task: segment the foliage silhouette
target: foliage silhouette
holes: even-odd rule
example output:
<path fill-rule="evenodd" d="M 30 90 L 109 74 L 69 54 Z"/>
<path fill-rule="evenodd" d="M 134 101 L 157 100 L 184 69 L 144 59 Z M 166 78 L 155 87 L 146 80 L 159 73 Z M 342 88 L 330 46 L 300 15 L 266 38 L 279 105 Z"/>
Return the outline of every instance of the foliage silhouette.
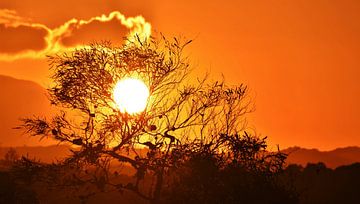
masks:
<path fill-rule="evenodd" d="M 96 43 L 73 52 L 49 57 L 54 85 L 48 89 L 51 103 L 61 108 L 61 112 L 49 120 L 38 117 L 23 119 L 22 127 L 32 136 L 50 137 L 77 147 L 69 158 L 56 164 L 46 165 L 23 160 L 16 167 L 18 173 L 34 164 L 37 168 L 30 175 L 44 177 L 35 179 L 53 185 L 71 187 L 78 191 L 82 187 L 91 183 L 96 189 L 87 186 L 83 197 L 87 198 L 97 191 L 108 191 L 131 192 L 151 203 L 169 202 L 175 195 L 176 188 L 170 190 L 162 188 L 172 183 L 181 188 L 194 188 L 196 184 L 176 185 L 187 180 L 187 176 L 201 176 L 199 184 L 209 186 L 205 181 L 216 174 L 215 179 L 224 179 L 230 181 L 232 172 L 246 172 L 245 175 L 259 175 L 252 178 L 269 179 L 282 170 L 286 156 L 280 152 L 274 153 L 266 153 L 266 138 L 261 139 L 244 132 L 246 123 L 244 115 L 252 110 L 251 101 L 247 95 L 247 87 L 243 85 L 232 87 L 228 86 L 222 81 L 208 82 L 207 77 L 194 79 L 190 77 L 190 64 L 187 58 L 183 56 L 184 48 L 191 42 L 180 38 L 168 39 L 162 36 L 158 38 L 142 39 L 136 36 L 135 41 L 126 41 L 122 47 L 114 47 L 108 42 Z M 146 83 L 150 91 L 150 97 L 145 111 L 133 115 L 119 111 L 113 99 L 112 90 L 118 80 L 130 76 L 139 78 Z M 117 182 L 115 177 L 124 173 L 119 169 L 113 170 L 110 164 L 115 162 L 134 168 L 135 174 L 132 180 Z M 216 187 L 227 184 L 214 181 Z M 188 175 L 184 173 L 190 168 L 194 172 Z M 181 173 L 181 169 L 187 170 Z"/>
<path fill-rule="evenodd" d="M 228 136 L 223 135 L 222 139 L 226 141 L 228 152 L 221 154 L 211 151 L 211 149 L 205 149 L 189 154 L 187 159 L 181 167 L 173 172 L 172 184 L 168 185 L 168 190 L 165 194 L 163 203 L 247 203 L 297 203 L 298 199 L 296 193 L 286 186 L 279 182 L 278 176 L 282 173 L 284 161 L 287 155 L 279 153 L 274 153 L 266 152 L 266 145 L 265 140 L 250 136 L 245 131 L 243 135 Z"/>

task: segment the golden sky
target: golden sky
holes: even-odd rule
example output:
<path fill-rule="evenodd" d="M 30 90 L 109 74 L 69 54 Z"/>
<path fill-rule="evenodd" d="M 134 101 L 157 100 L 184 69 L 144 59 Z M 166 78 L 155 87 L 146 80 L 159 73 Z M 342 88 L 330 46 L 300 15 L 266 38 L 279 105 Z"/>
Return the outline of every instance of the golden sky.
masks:
<path fill-rule="evenodd" d="M 245 83 L 249 85 L 256 104 L 256 111 L 250 117 L 250 125 L 256 128 L 257 132 L 269 136 L 271 144 L 278 144 L 282 147 L 296 146 L 330 149 L 342 146 L 360 145 L 360 135 L 358 129 L 360 125 L 360 81 L 360 1 L 356 0 L 228 0 L 218 1 L 202 0 L 192 1 L 188 0 L 176 1 L 153 0 L 141 1 L 96 0 L 1 0 L 0 5 L 0 74 L 34 81 L 45 87 L 48 85 L 48 68 L 45 55 L 53 53 L 96 40 L 111 40 L 119 44 L 124 36 L 132 32 L 162 32 L 168 35 L 181 35 L 196 41 L 187 49 L 199 75 L 209 69 L 213 76 L 221 76 L 221 72 L 230 84 Z"/>

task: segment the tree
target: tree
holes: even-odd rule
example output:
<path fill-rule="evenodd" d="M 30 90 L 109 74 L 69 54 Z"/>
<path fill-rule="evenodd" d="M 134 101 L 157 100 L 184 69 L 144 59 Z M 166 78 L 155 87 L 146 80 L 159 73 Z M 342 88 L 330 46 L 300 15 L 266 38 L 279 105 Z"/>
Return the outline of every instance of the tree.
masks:
<path fill-rule="evenodd" d="M 284 160 L 283 154 L 266 154 L 264 141 L 247 134 L 240 136 L 246 125 L 244 115 L 251 111 L 251 102 L 247 95 L 247 86 L 242 85 L 229 87 L 222 81 L 209 82 L 207 78 L 190 78 L 190 64 L 187 57 L 183 56 L 184 48 L 192 41 L 176 38 L 170 40 L 162 36 L 159 38 L 141 39 L 137 36 L 135 41 L 127 40 L 122 47 L 116 47 L 107 42 L 96 43 L 73 52 L 49 57 L 52 72 L 53 86 L 47 90 L 52 104 L 62 109 L 60 113 L 49 120 L 39 117 L 23 119 L 22 128 L 34 136 L 50 137 L 77 147 L 72 156 L 58 165 L 62 167 L 75 165 L 79 171 L 75 180 L 85 180 L 96 185 L 99 189 L 114 188 L 120 191 L 130 191 L 153 203 L 160 203 L 164 185 L 171 180 L 170 173 L 184 165 L 196 155 L 206 153 L 218 157 L 222 156 L 222 161 L 228 164 L 241 163 L 248 171 L 275 172 L 282 168 Z M 149 86 L 150 96 L 146 109 L 138 114 L 123 113 L 116 107 L 112 91 L 117 81 L 129 76 L 140 78 Z M 129 165 L 136 170 L 134 179 L 125 183 L 112 183 L 109 164 L 115 160 L 123 164 Z M 87 175 L 88 169 L 94 169 L 91 176 Z M 53 166 L 47 168 L 55 170 Z"/>

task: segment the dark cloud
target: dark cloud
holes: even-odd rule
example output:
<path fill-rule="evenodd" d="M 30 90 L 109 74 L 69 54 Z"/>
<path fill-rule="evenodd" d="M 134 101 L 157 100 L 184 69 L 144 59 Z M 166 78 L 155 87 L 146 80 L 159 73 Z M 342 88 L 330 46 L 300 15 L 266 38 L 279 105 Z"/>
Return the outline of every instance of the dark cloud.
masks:
<path fill-rule="evenodd" d="M 106 22 L 102 22 L 97 20 L 85 25 L 79 27 L 72 30 L 72 35 L 65 37 L 60 41 L 63 45 L 68 47 L 75 46 L 81 44 L 87 44 L 91 42 L 105 40 L 109 40 L 113 43 L 117 44 L 121 44 L 123 41 L 123 37 L 128 35 L 129 30 L 116 19 L 112 19 L 111 21 Z"/>
<path fill-rule="evenodd" d="M 126 16 L 137 16 L 142 15 L 147 19 L 152 21 L 154 2 L 149 0 L 127 1 L 127 2 L 116 0 L 75 0 L 51 0 L 53 1 L 45 0 L 0 0 L 0 8 L 5 8 L 16 11 L 23 16 L 30 18 L 34 21 L 46 25 L 51 28 L 55 28 L 59 26 L 73 18 L 80 19 L 88 19 L 94 16 L 99 16 L 103 14 L 108 14 L 114 11 L 119 11 Z"/>
<path fill-rule="evenodd" d="M 0 9 L 0 42 L 2 46 L 0 48 L 0 60 L 5 60 L 7 61 L 22 58 L 34 58 L 45 57 L 46 54 L 52 54 L 56 52 L 66 51 L 73 48 L 96 41 L 105 40 L 109 40 L 116 44 L 122 43 L 124 37 L 133 36 L 135 34 L 149 36 L 151 33 L 151 26 L 142 16 L 130 17 L 126 17 L 118 11 L 111 12 L 109 15 L 94 16 L 87 20 L 77 19 L 72 19 L 55 28 L 50 28 L 43 24 L 37 23 L 33 23 L 30 19 L 21 17 L 15 11 L 6 9 Z"/>
<path fill-rule="evenodd" d="M 0 53 L 14 54 L 29 50 L 38 51 L 45 49 L 47 45 L 45 38 L 49 33 L 44 28 L 21 25 L 16 27 L 10 27 L 3 25 L 5 24 L 0 24 L 0 38 L 1 44 L 0 49 Z"/>

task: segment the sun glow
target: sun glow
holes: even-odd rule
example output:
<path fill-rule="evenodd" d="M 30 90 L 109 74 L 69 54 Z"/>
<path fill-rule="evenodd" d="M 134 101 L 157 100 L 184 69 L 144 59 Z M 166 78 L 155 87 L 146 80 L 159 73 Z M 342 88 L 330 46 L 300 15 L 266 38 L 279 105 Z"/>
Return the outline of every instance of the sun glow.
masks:
<path fill-rule="evenodd" d="M 113 96 L 116 103 L 119 109 L 122 113 L 126 113 L 133 114 L 139 113 L 145 110 L 147 103 L 149 95 L 149 90 L 148 88 L 143 81 L 133 78 L 127 78 L 120 80 L 115 86 L 113 92 Z"/>

